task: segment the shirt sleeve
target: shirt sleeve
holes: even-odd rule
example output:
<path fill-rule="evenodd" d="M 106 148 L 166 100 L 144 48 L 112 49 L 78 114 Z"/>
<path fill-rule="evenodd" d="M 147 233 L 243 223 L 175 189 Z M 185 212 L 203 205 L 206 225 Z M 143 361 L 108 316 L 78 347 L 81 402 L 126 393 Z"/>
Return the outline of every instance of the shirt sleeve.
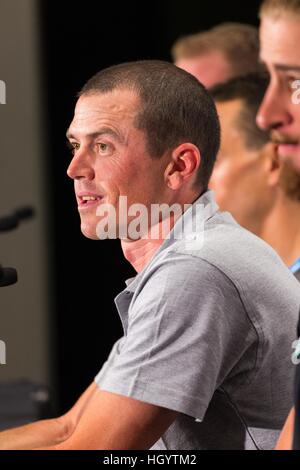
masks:
<path fill-rule="evenodd" d="M 120 354 L 120 350 L 122 346 L 122 344 L 125 338 L 123 335 L 121 338 L 120 338 L 114 343 L 107 359 L 102 366 L 102 367 L 98 373 L 95 378 L 96 383 L 100 386 L 104 378 L 106 373 L 112 365 L 113 364 L 116 357 Z"/>
<path fill-rule="evenodd" d="M 101 388 L 106 390 L 160 406 L 175 410 L 202 420 L 214 392 L 221 384 L 237 370 L 245 352 L 257 339 L 254 328 L 248 317 L 237 290 L 231 281 L 217 268 L 197 257 L 176 254 L 155 269 L 144 281 L 143 285 L 133 298 L 130 306 L 127 333 L 122 340 L 122 347 L 105 368 L 105 374 L 97 377 L 96 381 Z M 247 368 L 254 366 L 255 358 L 253 353 L 253 364 L 247 364 Z"/>

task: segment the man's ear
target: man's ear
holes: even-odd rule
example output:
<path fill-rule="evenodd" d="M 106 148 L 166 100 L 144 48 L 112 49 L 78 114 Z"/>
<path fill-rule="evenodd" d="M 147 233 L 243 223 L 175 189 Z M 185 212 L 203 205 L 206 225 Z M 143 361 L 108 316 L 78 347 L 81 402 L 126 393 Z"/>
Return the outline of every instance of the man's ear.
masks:
<path fill-rule="evenodd" d="M 266 163 L 267 167 L 267 182 L 269 186 L 274 187 L 278 185 L 280 180 L 280 176 L 282 168 L 282 163 L 279 157 L 276 144 L 270 142 L 264 146 L 263 153 L 262 157 L 265 158 Z"/>
<path fill-rule="evenodd" d="M 201 159 L 200 152 L 198 148 L 193 144 L 189 143 L 183 143 L 174 149 L 171 154 L 171 160 L 167 166 L 164 174 L 164 178 L 167 184 L 170 189 L 176 190 L 180 188 L 186 183 L 190 181 L 193 184 L 196 179 L 197 171 L 200 165 Z"/>

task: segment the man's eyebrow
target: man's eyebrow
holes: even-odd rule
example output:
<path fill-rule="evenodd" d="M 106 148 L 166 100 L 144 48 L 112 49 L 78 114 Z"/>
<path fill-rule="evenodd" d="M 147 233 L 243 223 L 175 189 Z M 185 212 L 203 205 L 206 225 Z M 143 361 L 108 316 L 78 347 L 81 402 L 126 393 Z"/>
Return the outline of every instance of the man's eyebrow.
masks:
<path fill-rule="evenodd" d="M 94 139 L 104 134 L 108 134 L 109 135 L 121 143 L 123 142 L 123 140 L 119 133 L 116 132 L 112 129 L 108 127 L 102 127 L 102 128 L 95 132 L 87 134 L 86 137 L 93 139 Z M 68 139 L 72 139 L 70 138 L 76 139 L 76 136 L 68 129 L 66 133 L 67 140 Z"/>
<path fill-rule="evenodd" d="M 291 71 L 295 71 L 300 72 L 300 65 L 291 64 L 287 64 L 275 63 L 274 66 L 275 69 L 281 71 L 287 72 Z M 262 59 L 259 60 L 259 61 L 262 66 L 267 67 L 267 66 L 266 62 Z"/>
<path fill-rule="evenodd" d="M 300 65 L 295 65 L 291 64 L 287 65 L 283 64 L 275 64 L 275 68 L 278 70 L 283 71 L 300 71 Z"/>
<path fill-rule="evenodd" d="M 274 66 L 275 69 L 281 71 L 287 71 L 285 72 L 291 71 L 295 71 L 299 72 L 300 70 L 300 65 L 289 64 L 285 64 L 275 63 Z"/>

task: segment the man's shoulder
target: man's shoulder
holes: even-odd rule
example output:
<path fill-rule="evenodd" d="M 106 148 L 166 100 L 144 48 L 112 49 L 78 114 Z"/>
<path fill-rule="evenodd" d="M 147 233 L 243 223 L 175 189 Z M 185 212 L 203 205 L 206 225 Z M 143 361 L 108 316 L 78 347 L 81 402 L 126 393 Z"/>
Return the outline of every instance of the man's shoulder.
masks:
<path fill-rule="evenodd" d="M 240 285 L 243 281 L 252 283 L 261 282 L 261 277 L 265 278 L 265 283 L 272 282 L 283 287 L 285 283 L 295 286 L 294 277 L 290 272 L 273 248 L 260 238 L 239 225 L 226 213 L 217 213 L 212 219 L 208 220 L 205 225 L 202 238 L 192 240 L 187 243 L 181 240 L 175 243 L 169 250 L 169 256 L 173 256 L 172 253 L 176 253 L 188 257 L 193 257 L 215 267 L 226 276 L 235 284 Z M 205 265 L 201 264 L 205 270 Z"/>
<path fill-rule="evenodd" d="M 144 281 L 149 282 L 152 276 L 158 290 L 167 283 L 170 289 L 177 288 L 183 291 L 182 286 L 190 286 L 189 291 L 197 289 L 196 295 L 203 295 L 203 285 L 207 293 L 211 290 L 218 289 L 229 291 L 236 291 L 245 303 L 249 305 L 260 301 L 265 303 L 280 302 L 283 309 L 287 306 L 293 310 L 298 306 L 298 312 L 300 305 L 300 287 L 295 278 L 282 261 L 275 251 L 265 242 L 240 226 L 229 216 L 219 213 L 206 223 L 203 236 L 178 240 L 160 253 L 145 274 Z"/>

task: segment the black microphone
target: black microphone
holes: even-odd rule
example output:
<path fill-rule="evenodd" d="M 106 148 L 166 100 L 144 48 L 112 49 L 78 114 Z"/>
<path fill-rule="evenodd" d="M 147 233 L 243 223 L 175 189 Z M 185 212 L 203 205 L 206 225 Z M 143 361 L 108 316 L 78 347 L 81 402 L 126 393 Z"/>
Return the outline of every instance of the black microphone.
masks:
<path fill-rule="evenodd" d="M 17 272 L 15 268 L 9 268 L 11 267 L 5 268 L 3 268 L 0 264 L 0 287 L 8 286 L 16 283 L 18 279 Z"/>
<path fill-rule="evenodd" d="M 30 218 L 34 216 L 35 212 L 32 206 L 25 206 L 23 207 L 17 208 L 13 213 L 7 216 L 3 217 L 0 218 L 0 232 L 13 230 L 14 229 L 18 227 L 19 223 L 23 220 L 29 219 Z"/>
<path fill-rule="evenodd" d="M 17 217 L 13 215 L 9 216 L 8 216 L 0 218 L 0 232 L 7 231 L 15 229 L 18 225 L 19 222 Z"/>

